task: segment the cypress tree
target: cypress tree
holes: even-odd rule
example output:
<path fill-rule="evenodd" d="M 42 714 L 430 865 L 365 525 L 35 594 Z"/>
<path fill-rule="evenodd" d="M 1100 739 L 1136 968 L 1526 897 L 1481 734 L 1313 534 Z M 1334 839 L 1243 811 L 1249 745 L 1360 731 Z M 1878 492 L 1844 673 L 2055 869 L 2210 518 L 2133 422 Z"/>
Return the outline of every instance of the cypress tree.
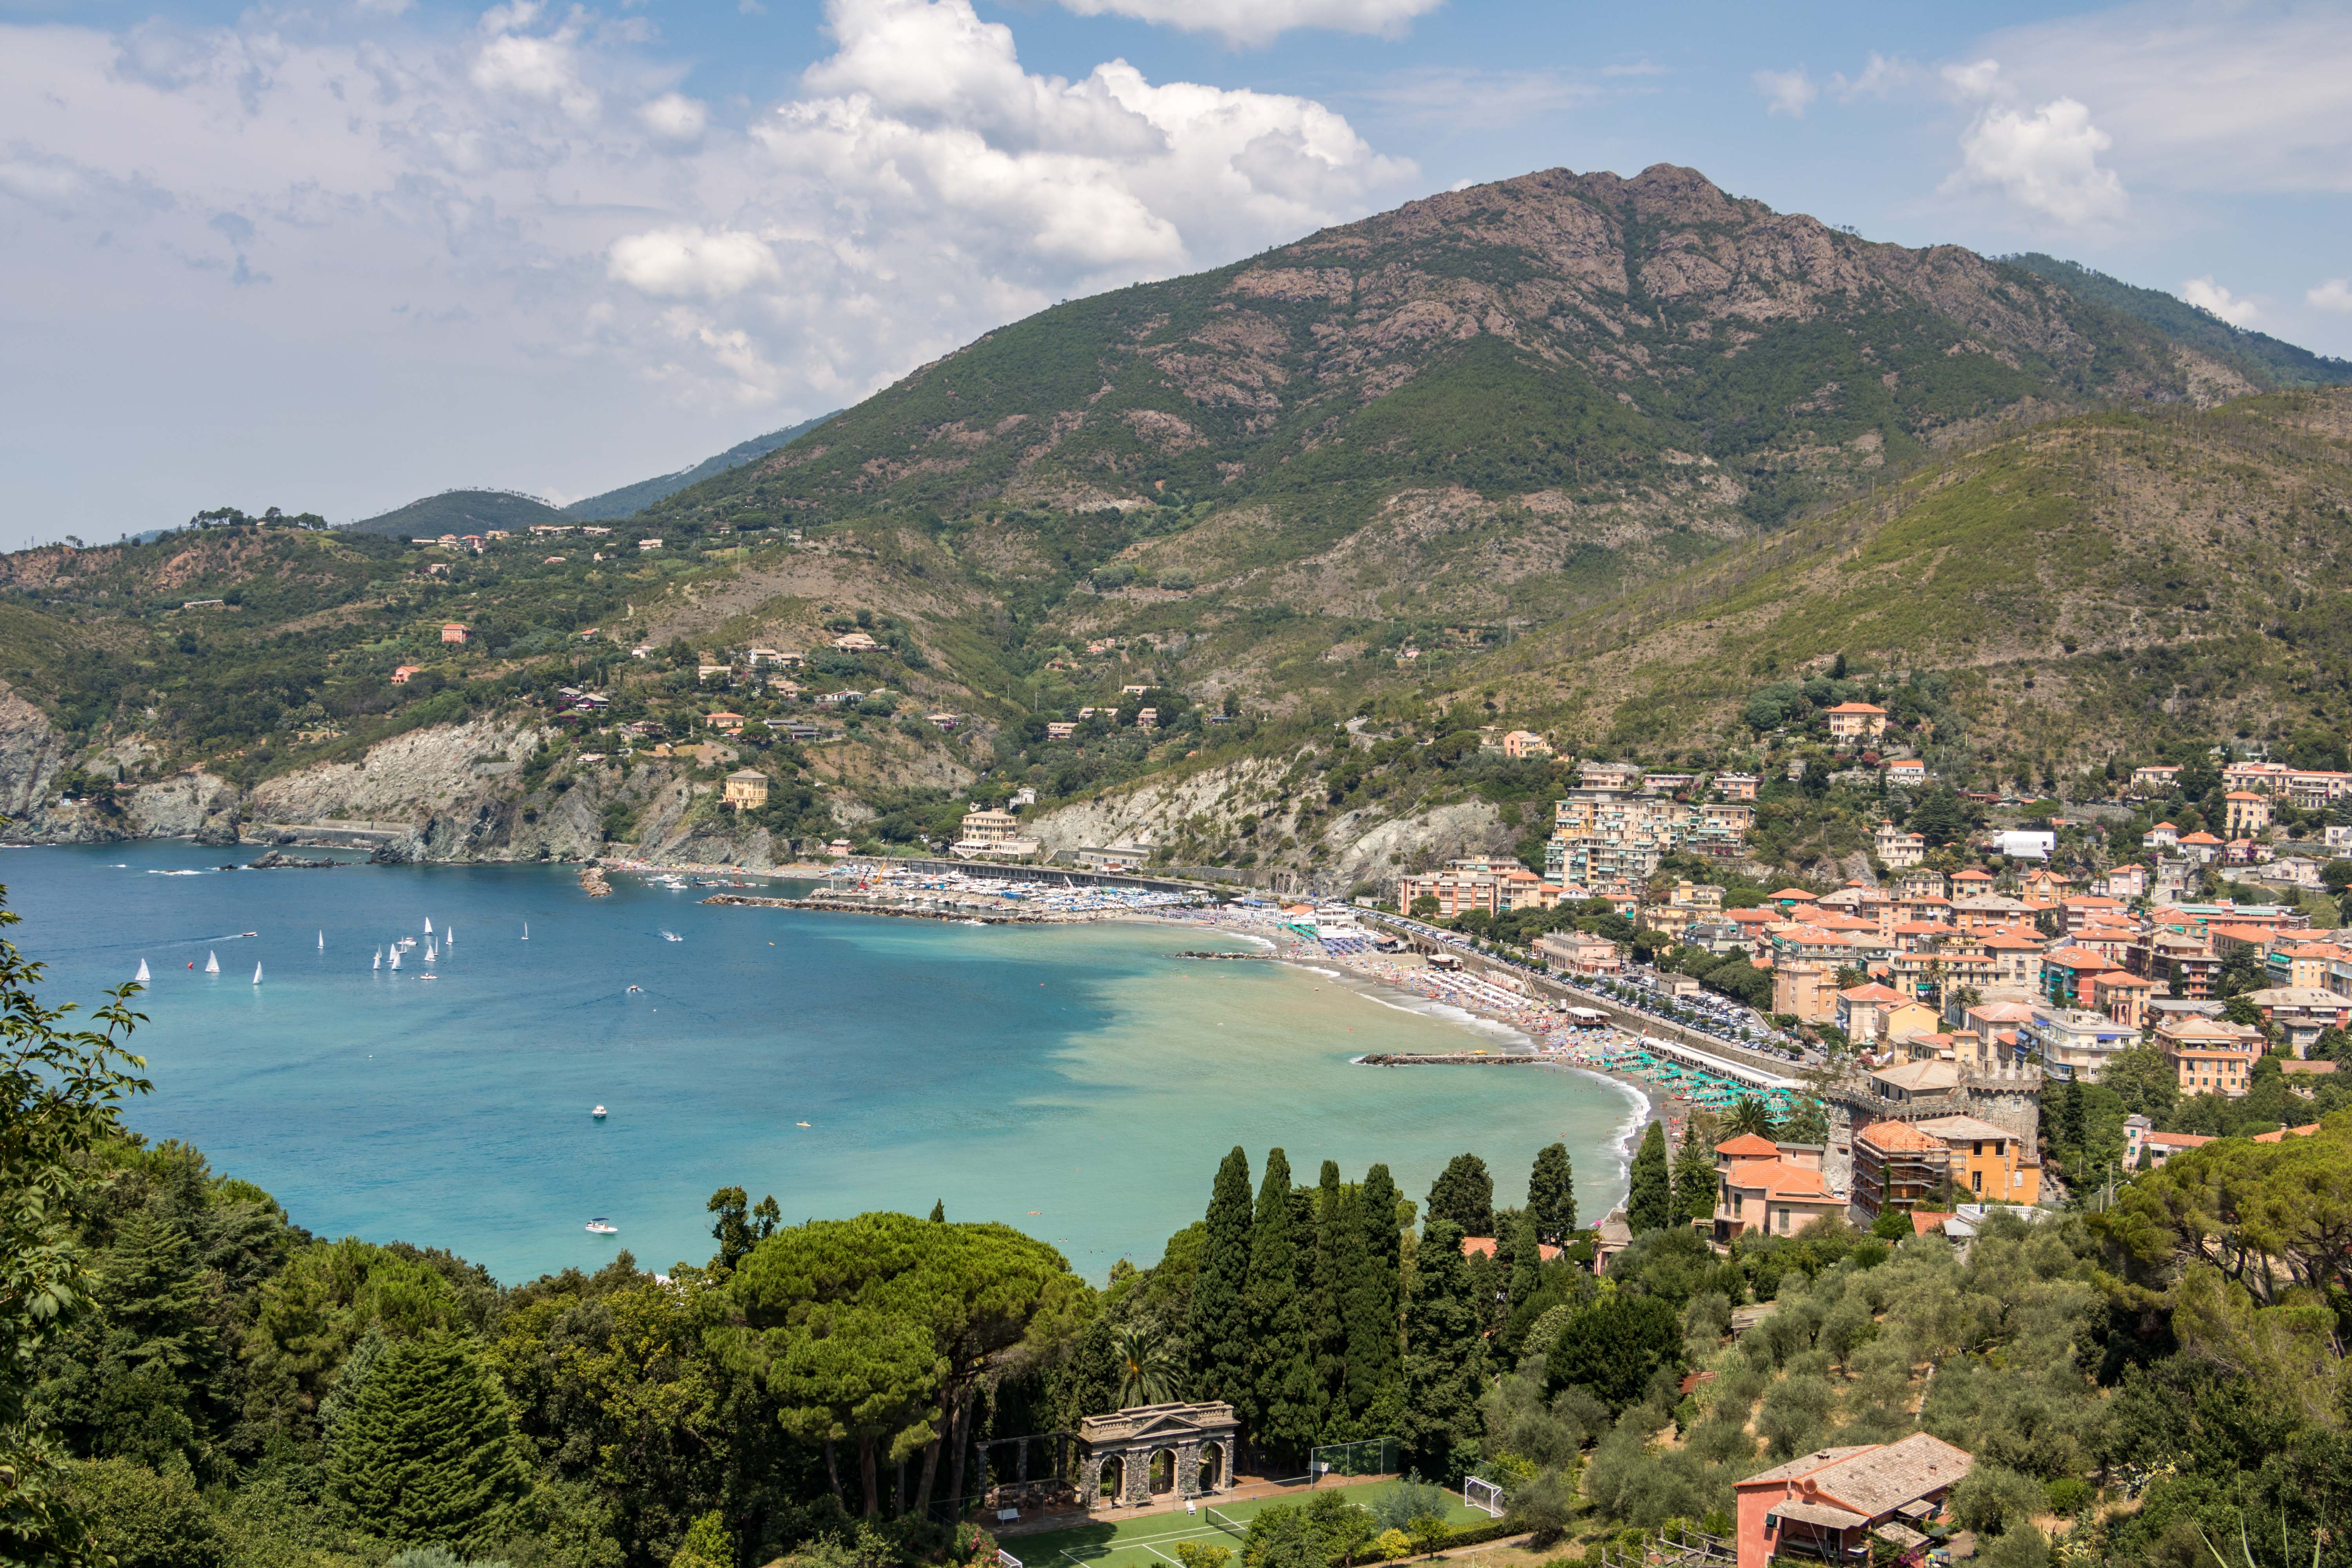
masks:
<path fill-rule="evenodd" d="M 1512 1262 L 1508 1287 L 1510 1305 L 1515 1308 L 1531 1300 L 1540 1288 L 1541 1253 L 1537 1222 L 1532 1213 L 1522 1213 L 1516 1221 Z"/>
<path fill-rule="evenodd" d="M 1672 1172 L 1673 1193 L 1672 1210 L 1675 1222 L 1709 1219 L 1714 1213 L 1717 1178 L 1713 1150 L 1701 1139 L 1696 1116 L 1686 1127 Z"/>
<path fill-rule="evenodd" d="M 1628 1220 L 1635 1236 L 1667 1227 L 1672 1221 L 1672 1194 L 1666 1148 L 1662 1123 L 1650 1122 L 1629 1171 Z"/>
<path fill-rule="evenodd" d="M 1493 1181 L 1484 1161 L 1472 1152 L 1454 1157 L 1431 1187 L 1423 1216 L 1425 1222 L 1442 1218 L 1453 1222 L 1465 1236 L 1492 1237 L 1495 1233 L 1493 1211 Z"/>
<path fill-rule="evenodd" d="M 1250 1398 L 1249 1432 L 1261 1450 L 1286 1455 L 1303 1455 L 1313 1442 L 1315 1415 L 1312 1384 L 1299 1288 L 1299 1246 L 1293 1222 L 1290 1170 L 1283 1150 L 1269 1151 L 1252 1230 L 1249 1274 L 1244 1294 Z"/>
<path fill-rule="evenodd" d="M 1248 1333 L 1244 1298 L 1250 1271 L 1253 1226 L 1249 1169 L 1244 1150 L 1236 1145 L 1220 1165 L 1206 1216 L 1207 1236 L 1194 1285 L 1192 1310 L 1196 1384 L 1201 1398 L 1228 1400 L 1239 1410 L 1248 1408 Z"/>
<path fill-rule="evenodd" d="M 1471 1298 L 1470 1278 L 1462 1251 L 1463 1231 L 1453 1222 L 1440 1217 L 1426 1224 L 1418 1247 L 1412 1298 L 1407 1309 L 1402 1439 L 1413 1466 L 1424 1474 L 1447 1470 L 1454 1444 L 1475 1437 L 1482 1428 L 1478 1405 L 1486 1369 L 1486 1321 Z"/>
<path fill-rule="evenodd" d="M 512 1505 L 527 1489 L 527 1473 L 515 1446 L 506 1396 L 467 1340 L 445 1330 L 390 1343 L 362 1383 L 340 1427 L 330 1469 L 331 1489 L 352 1520 L 395 1542 L 458 1548 L 498 1533 Z"/>
<path fill-rule="evenodd" d="M 1316 1204 L 1311 1289 L 1307 1297 L 1306 1327 L 1311 1355 L 1318 1436 L 1328 1433 L 1334 1421 L 1346 1415 L 1346 1335 L 1345 1307 L 1350 1276 L 1348 1266 L 1350 1238 L 1360 1245 L 1360 1229 L 1351 1192 L 1341 1184 L 1339 1164 L 1327 1159 L 1322 1164 Z"/>
<path fill-rule="evenodd" d="M 1396 1215 L 1399 1195 L 1386 1164 L 1374 1164 L 1367 1173 L 1356 1206 L 1360 1227 L 1360 1263 L 1352 1274 L 1346 1310 L 1348 1342 L 1348 1404 L 1351 1415 L 1361 1419 L 1397 1387 L 1400 1369 L 1400 1310 L 1401 1238 Z"/>
<path fill-rule="evenodd" d="M 1550 1245 L 1562 1246 L 1576 1227 L 1576 1206 L 1570 1160 L 1563 1143 L 1556 1142 L 1538 1152 L 1529 1180 L 1528 1209 L 1536 1217 L 1539 1239 Z"/>

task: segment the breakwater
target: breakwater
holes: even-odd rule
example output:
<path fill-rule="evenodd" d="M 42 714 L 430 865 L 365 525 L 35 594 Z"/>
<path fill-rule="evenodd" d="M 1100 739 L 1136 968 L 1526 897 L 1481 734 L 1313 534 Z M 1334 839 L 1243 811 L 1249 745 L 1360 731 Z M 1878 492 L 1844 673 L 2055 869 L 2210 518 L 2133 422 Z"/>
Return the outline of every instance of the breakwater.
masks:
<path fill-rule="evenodd" d="M 1274 962 L 1276 954 L 1259 952 L 1181 951 L 1171 955 L 1176 959 L 1208 961 L 1240 961 Z"/>
<path fill-rule="evenodd" d="M 844 912 L 967 924 L 996 925 L 1015 924 L 1035 925 L 1072 923 L 1087 919 L 1082 915 L 969 910 L 944 910 L 844 898 L 783 898 L 720 893 L 700 900 L 709 905 L 769 908 L 832 912 Z"/>
<path fill-rule="evenodd" d="M 1543 1065 L 1548 1058 L 1526 1052 L 1496 1053 L 1465 1051 L 1440 1053 L 1371 1053 L 1354 1058 L 1357 1065 L 1392 1067 L 1425 1065 L 1474 1065 L 1506 1066 Z"/>

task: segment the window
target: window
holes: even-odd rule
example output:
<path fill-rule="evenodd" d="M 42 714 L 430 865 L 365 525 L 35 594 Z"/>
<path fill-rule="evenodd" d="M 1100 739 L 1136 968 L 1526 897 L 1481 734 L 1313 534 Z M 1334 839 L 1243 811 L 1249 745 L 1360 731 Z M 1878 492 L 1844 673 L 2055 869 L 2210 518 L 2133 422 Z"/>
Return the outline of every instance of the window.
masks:
<path fill-rule="evenodd" d="M 1982 1172 L 1979 1170 L 1971 1170 L 1970 1174 L 1971 1190 L 1980 1194 L 1982 1190 Z"/>
<path fill-rule="evenodd" d="M 1790 1221 L 1790 1209 L 1786 1205 L 1781 1205 L 1779 1212 L 1779 1228 L 1783 1235 L 1789 1233 Z"/>

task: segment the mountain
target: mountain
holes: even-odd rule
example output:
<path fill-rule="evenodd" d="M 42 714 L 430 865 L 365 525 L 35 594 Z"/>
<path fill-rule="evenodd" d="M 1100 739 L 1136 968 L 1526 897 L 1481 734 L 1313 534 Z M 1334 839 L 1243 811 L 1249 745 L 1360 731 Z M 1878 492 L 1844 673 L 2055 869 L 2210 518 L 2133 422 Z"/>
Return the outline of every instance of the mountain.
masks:
<path fill-rule="evenodd" d="M 1651 543 L 1669 557 L 1782 521 L 1807 501 L 1990 421 L 2092 400 L 2188 397 L 2195 366 L 2160 332 L 2032 273 L 1950 246 L 1915 250 L 1871 242 L 1720 191 L 1695 171 L 1660 164 L 1632 179 L 1556 170 L 1433 196 L 1208 273 L 1129 288 L 1040 312 L 934 363 L 772 455 L 667 497 L 655 510 L 682 520 L 811 521 L 910 511 L 943 519 L 1160 508 L 1160 530 L 1253 507 L 1246 547 L 1212 551 L 1222 566 L 1306 557 L 1373 521 L 1404 492 L 1462 499 L 1449 527 L 1520 506 L 1538 519 L 1537 555 Z"/>
<path fill-rule="evenodd" d="M 671 474 L 633 483 L 571 503 L 562 509 L 566 517 L 583 521 L 619 520 L 633 516 L 654 502 L 688 486 L 761 457 L 818 427 L 835 416 L 828 414 L 740 443 L 694 466 Z"/>
<path fill-rule="evenodd" d="M 2263 390 L 2352 384 L 2352 361 L 2321 356 L 2267 334 L 2241 328 L 2164 291 L 2131 285 L 2076 263 L 2036 252 L 2004 258 L 2055 283 L 2078 297 L 2099 303 L 2141 321 L 2216 360 Z"/>
<path fill-rule="evenodd" d="M 1035 830 L 1055 847 L 1145 835 L 1181 858 L 1339 890 L 1450 853 L 1525 851 L 1564 774 L 1482 751 L 1479 730 L 1533 728 L 1570 753 L 1632 752 L 1653 763 L 1758 765 L 1826 691 L 1893 689 L 1934 722 L 1929 758 L 1957 782 L 2184 745 L 2351 730 L 2352 617 L 2336 622 L 2352 582 L 2352 388 L 2262 394 L 2216 356 L 2042 276 L 1959 249 L 1876 246 L 1661 167 L 1633 179 L 1552 173 L 1432 198 L 1216 271 L 1080 300 L 996 331 L 796 438 L 653 502 L 655 552 L 505 545 L 451 558 L 397 537 L 514 525 L 535 502 L 459 491 L 387 516 L 395 535 L 236 522 L 138 544 L 0 556 L 0 805 L 38 838 L 254 821 L 414 821 L 416 855 L 537 858 L 626 842 L 649 859 L 776 858 L 841 834 L 903 847 L 951 835 L 965 803 L 1036 790 Z M 746 752 L 775 783 L 757 820 L 720 812 L 709 771 L 638 748 L 625 770 L 604 761 L 648 733 L 692 734 L 712 709 L 821 725 L 823 742 Z M 754 680 L 706 689 L 699 667 L 756 646 L 806 653 L 800 696 Z M 1054 736 L 1048 723 L 1150 705 L 1163 721 Z M 116 819 L 74 805 L 95 771 L 138 792 Z M 1767 858 L 1801 864 L 1816 840 L 1775 826 Z"/>
<path fill-rule="evenodd" d="M 346 525 L 350 531 L 406 538 L 436 538 L 445 533 L 480 533 L 491 529 L 520 531 L 533 524 L 562 523 L 569 521 L 566 515 L 541 499 L 508 490 L 459 489 L 425 497 L 398 509 Z"/>

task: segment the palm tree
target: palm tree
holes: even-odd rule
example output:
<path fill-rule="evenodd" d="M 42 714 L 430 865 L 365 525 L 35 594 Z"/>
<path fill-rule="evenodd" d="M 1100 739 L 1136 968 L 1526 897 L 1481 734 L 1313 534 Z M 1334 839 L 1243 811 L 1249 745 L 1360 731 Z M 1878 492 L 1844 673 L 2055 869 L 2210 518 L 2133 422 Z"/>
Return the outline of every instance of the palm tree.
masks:
<path fill-rule="evenodd" d="M 1179 1371 L 1156 1324 L 1137 1321 L 1111 1329 L 1111 1346 L 1117 1365 L 1119 1385 L 1118 1398 L 1121 1407 L 1166 1403 L 1178 1397 Z"/>
<path fill-rule="evenodd" d="M 1769 1138 L 1772 1135 L 1773 1124 L 1769 1110 L 1761 1100 L 1753 1096 L 1740 1096 L 1725 1118 L 1724 1126 L 1733 1135 L 1750 1134 Z"/>

